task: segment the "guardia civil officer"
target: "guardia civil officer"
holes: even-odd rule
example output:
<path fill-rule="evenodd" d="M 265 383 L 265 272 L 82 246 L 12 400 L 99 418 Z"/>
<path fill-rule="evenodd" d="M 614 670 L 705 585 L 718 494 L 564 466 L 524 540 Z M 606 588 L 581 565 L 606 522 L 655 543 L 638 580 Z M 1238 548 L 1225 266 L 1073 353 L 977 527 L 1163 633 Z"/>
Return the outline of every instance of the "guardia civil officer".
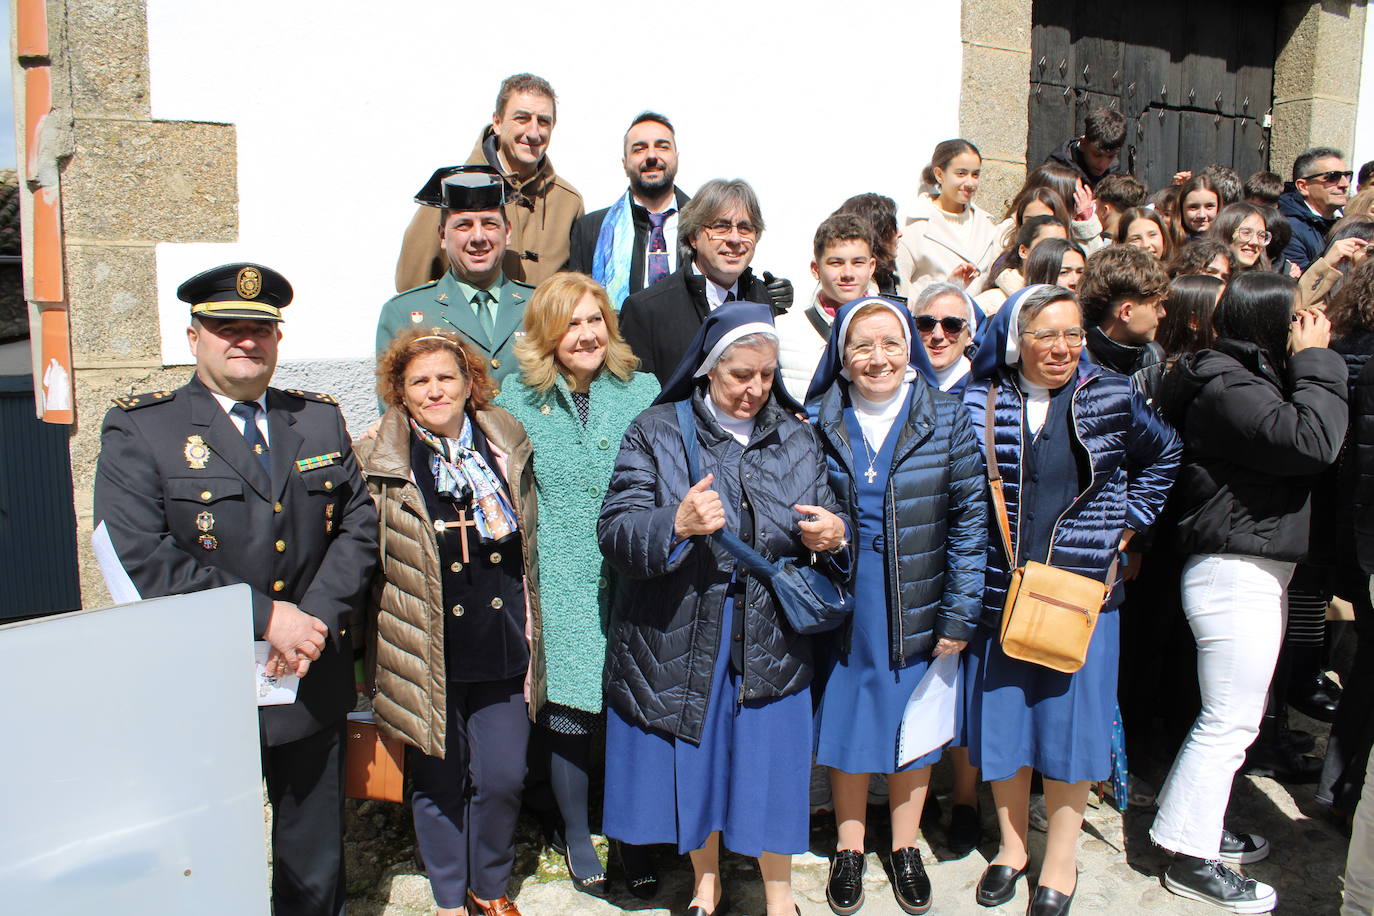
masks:
<path fill-rule="evenodd" d="M 377 325 L 376 352 L 380 356 L 401 331 L 413 328 L 435 328 L 458 331 L 476 350 L 499 389 L 502 378 L 518 368 L 513 349 L 533 287 L 507 277 L 502 268 L 503 257 L 511 238 L 511 227 L 503 207 L 505 186 L 496 171 L 486 166 L 463 166 L 438 169 L 414 199 L 420 204 L 440 208 L 439 238 L 449 265 L 443 277 L 395 296 L 384 305 Z"/>
<path fill-rule="evenodd" d="M 205 271 L 180 285 L 177 296 L 192 305 L 188 341 L 196 366 L 194 377 L 183 387 L 120 398 L 105 418 L 95 485 L 96 539 L 108 543 L 130 583 L 144 599 L 242 583 L 252 586 L 252 635 L 271 644 L 267 673 L 302 675 L 294 703 L 259 708 L 263 767 L 273 810 L 273 899 L 276 914 L 335 916 L 344 912 L 346 897 L 342 862 L 343 728 L 355 697 L 349 616 L 359 612 L 377 562 L 377 517 L 352 454 L 350 438 L 335 399 L 329 395 L 267 387 L 276 365 L 282 309 L 292 300 L 291 286 L 279 273 L 261 265 L 237 262 Z"/>

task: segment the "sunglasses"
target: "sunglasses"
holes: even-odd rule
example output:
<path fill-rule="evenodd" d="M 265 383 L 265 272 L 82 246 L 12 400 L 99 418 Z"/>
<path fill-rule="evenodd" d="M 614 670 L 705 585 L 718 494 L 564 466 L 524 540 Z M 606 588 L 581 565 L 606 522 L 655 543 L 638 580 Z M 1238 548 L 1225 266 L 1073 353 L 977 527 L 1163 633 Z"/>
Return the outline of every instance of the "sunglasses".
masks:
<path fill-rule="evenodd" d="M 1342 178 L 1349 180 L 1354 176 L 1353 171 L 1332 170 L 1330 171 L 1304 176 L 1304 180 L 1311 181 L 1317 181 L 1323 183 L 1334 183 L 1339 182 Z"/>
<path fill-rule="evenodd" d="M 941 327 L 946 336 L 954 337 L 963 332 L 969 323 L 967 319 L 950 316 L 938 319 L 929 315 L 919 315 L 914 319 L 918 332 L 928 334 L 933 332 L 937 324 Z"/>

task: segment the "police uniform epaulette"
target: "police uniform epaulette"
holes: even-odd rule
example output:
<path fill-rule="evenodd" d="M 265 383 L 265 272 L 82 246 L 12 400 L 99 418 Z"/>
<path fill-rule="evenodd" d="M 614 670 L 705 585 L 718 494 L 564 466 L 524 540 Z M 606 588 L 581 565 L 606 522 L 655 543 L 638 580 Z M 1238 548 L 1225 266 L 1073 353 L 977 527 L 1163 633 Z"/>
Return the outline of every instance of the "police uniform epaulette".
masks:
<path fill-rule="evenodd" d="M 331 404 L 338 405 L 337 399 L 333 396 L 326 393 L 311 392 L 298 389 L 282 389 L 285 393 L 310 401 L 317 401 Z"/>
<path fill-rule="evenodd" d="M 161 390 L 152 392 L 119 397 L 112 399 L 116 405 L 126 411 L 148 406 L 152 404 L 170 402 L 175 396 L 175 391 Z"/>
<path fill-rule="evenodd" d="M 437 285 L 440 280 L 436 279 L 397 293 L 393 298 L 403 296 L 416 291 L 431 288 Z"/>

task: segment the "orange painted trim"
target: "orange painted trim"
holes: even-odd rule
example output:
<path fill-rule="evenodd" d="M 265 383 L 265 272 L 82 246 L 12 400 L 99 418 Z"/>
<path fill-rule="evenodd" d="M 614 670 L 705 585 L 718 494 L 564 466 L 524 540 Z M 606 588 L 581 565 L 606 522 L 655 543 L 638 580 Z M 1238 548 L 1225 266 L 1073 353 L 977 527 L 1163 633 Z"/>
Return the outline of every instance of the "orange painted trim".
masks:
<path fill-rule="evenodd" d="M 44 65 L 23 69 L 25 100 L 25 142 L 26 172 L 29 179 L 35 178 L 39 167 L 38 160 L 41 136 L 45 120 L 51 111 L 51 67 Z"/>
<path fill-rule="evenodd" d="M 17 52 L 20 57 L 47 57 L 49 53 L 48 25 L 46 3 L 42 0 L 17 0 L 17 29 L 16 34 Z"/>
<path fill-rule="evenodd" d="M 41 312 L 41 356 L 34 388 L 42 392 L 42 421 L 57 424 L 71 424 L 75 420 L 73 382 L 68 316 L 65 309 L 49 309 Z"/>
<path fill-rule="evenodd" d="M 32 195 L 33 222 L 31 235 L 33 247 L 30 262 L 32 274 L 32 301 L 47 304 L 63 304 L 65 299 L 64 288 L 61 207 L 59 192 L 54 188 L 39 187 Z"/>

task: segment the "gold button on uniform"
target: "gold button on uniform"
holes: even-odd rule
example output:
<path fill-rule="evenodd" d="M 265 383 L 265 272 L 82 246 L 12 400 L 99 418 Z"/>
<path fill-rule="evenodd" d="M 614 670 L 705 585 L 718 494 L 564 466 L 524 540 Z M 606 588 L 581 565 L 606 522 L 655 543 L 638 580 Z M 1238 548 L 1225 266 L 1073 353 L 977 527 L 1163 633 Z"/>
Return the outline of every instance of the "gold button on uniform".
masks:
<path fill-rule="evenodd" d="M 502 609 L 504 605 L 503 599 L 499 597 L 492 598 L 490 603 L 492 608 L 498 610 Z"/>
<path fill-rule="evenodd" d="M 490 562 L 493 564 L 499 564 L 502 560 L 502 555 L 498 552 L 493 552 L 490 556 Z"/>
<path fill-rule="evenodd" d="M 450 568 L 452 572 L 457 573 L 462 571 L 463 565 L 461 562 L 456 561 L 452 563 Z"/>
<path fill-rule="evenodd" d="M 209 500 L 212 496 L 212 491 L 206 490 L 201 492 L 200 497 L 203 500 Z"/>
<path fill-rule="evenodd" d="M 284 590 L 285 584 L 283 580 L 277 580 L 273 582 L 272 589 L 275 592 L 280 592 Z"/>
<path fill-rule="evenodd" d="M 442 519 L 436 519 L 433 523 L 434 529 L 438 532 L 443 532 L 446 528 L 446 522 Z"/>
<path fill-rule="evenodd" d="M 464 607 L 460 604 L 456 604 L 458 605 L 454 605 L 451 611 L 454 617 L 461 617 L 464 613 Z"/>
<path fill-rule="evenodd" d="M 327 480 L 322 484 L 326 490 L 332 490 L 333 486 L 333 482 Z"/>
<path fill-rule="evenodd" d="M 283 510 L 282 504 L 279 502 L 274 502 L 274 513 L 281 513 Z"/>
<path fill-rule="evenodd" d="M 276 551 L 280 553 L 285 552 L 286 548 L 286 542 L 283 540 L 277 540 L 275 543 L 275 547 Z"/>

